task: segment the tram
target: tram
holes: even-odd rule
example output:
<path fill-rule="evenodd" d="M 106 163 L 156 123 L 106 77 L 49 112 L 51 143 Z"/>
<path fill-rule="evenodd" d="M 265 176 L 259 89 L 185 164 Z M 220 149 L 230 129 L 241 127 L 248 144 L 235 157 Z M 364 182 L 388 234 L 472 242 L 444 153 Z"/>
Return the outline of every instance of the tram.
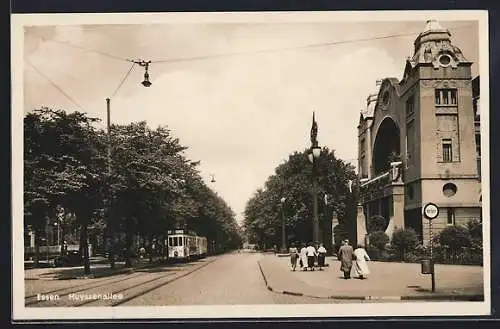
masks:
<path fill-rule="evenodd" d="M 164 242 L 168 247 L 168 258 L 172 260 L 183 261 L 189 261 L 193 259 L 202 258 L 206 256 L 208 248 L 207 239 L 206 237 L 199 236 L 193 232 L 187 231 L 180 229 L 182 230 L 171 230 L 167 231 L 167 241 Z"/>

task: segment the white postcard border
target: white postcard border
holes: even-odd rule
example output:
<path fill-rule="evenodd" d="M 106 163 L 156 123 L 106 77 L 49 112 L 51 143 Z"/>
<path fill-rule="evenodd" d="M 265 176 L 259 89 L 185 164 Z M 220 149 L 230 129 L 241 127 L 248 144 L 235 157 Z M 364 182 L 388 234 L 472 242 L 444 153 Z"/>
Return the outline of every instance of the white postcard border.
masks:
<path fill-rule="evenodd" d="M 311 22 L 386 21 L 425 21 L 429 19 L 436 19 L 440 21 L 451 21 L 466 20 L 479 22 L 479 31 L 480 57 L 479 74 L 481 78 L 481 112 L 482 188 L 483 235 L 485 247 L 490 245 L 490 206 L 489 181 L 490 175 L 489 152 L 489 90 L 488 11 L 470 10 L 449 10 L 441 11 L 301 12 L 288 12 L 204 13 L 128 13 L 106 14 L 15 14 L 11 16 L 12 88 L 12 203 L 13 262 L 12 266 L 13 282 L 13 312 L 12 316 L 14 320 L 31 320 L 118 319 L 143 318 L 157 319 L 166 318 L 255 318 L 278 317 L 353 317 L 376 316 L 446 316 L 488 315 L 490 311 L 491 290 L 490 253 L 489 248 L 484 248 L 484 302 L 408 302 L 369 304 L 258 305 L 137 307 L 29 308 L 24 307 L 24 295 L 23 238 L 23 183 L 23 46 L 24 42 L 23 27 L 31 25 L 127 24 L 185 24 L 246 22 L 259 23 Z"/>

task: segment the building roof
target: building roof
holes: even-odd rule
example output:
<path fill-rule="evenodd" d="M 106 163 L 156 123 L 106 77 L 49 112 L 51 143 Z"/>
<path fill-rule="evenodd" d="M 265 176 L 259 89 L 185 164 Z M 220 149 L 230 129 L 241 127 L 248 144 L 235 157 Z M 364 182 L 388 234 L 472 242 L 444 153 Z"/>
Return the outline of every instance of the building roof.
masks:
<path fill-rule="evenodd" d="M 414 55 L 408 58 L 402 83 L 406 80 L 407 73 L 420 64 L 431 64 L 436 68 L 443 65 L 440 61 L 443 55 L 449 56 L 449 66 L 456 68 L 458 64 L 464 63 L 471 64 L 463 55 L 460 49 L 451 43 L 451 34 L 448 29 L 444 28 L 435 20 L 427 20 L 422 32 L 416 38 L 414 44 Z M 392 77 L 388 77 L 381 80 L 377 81 L 378 90 L 367 97 L 367 102 L 366 107 L 361 110 L 361 120 L 369 118 L 373 118 L 381 86 L 385 83 L 389 83 L 395 90 L 399 96 L 401 92 L 401 87 L 399 79 Z M 477 81 L 477 90 L 479 95 L 479 84 Z"/>
<path fill-rule="evenodd" d="M 452 67 L 456 67 L 460 63 L 470 63 L 463 55 L 461 50 L 451 43 L 451 34 L 448 29 L 444 28 L 435 20 L 428 20 L 423 31 L 417 37 L 414 42 L 414 53 L 412 57 L 408 59 L 409 63 L 414 67 L 419 64 L 427 64 L 432 63 L 435 68 L 439 67 L 439 58 L 444 54 L 449 55 L 451 60 L 449 65 Z"/>
<path fill-rule="evenodd" d="M 361 113 L 363 116 L 363 118 L 368 118 L 373 117 L 376 103 L 378 95 L 378 93 L 373 93 L 375 94 L 370 94 L 367 98 L 367 106 L 361 112 Z"/>

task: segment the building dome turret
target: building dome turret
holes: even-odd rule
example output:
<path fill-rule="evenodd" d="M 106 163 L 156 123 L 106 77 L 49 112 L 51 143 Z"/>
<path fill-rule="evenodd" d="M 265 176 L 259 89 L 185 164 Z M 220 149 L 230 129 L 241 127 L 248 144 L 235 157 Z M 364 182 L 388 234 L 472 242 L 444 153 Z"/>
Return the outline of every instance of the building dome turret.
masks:
<path fill-rule="evenodd" d="M 408 60 L 413 68 L 419 64 L 432 64 L 435 68 L 451 66 L 452 68 L 456 68 L 461 63 L 470 63 L 463 55 L 461 50 L 451 43 L 451 34 L 448 29 L 443 28 L 436 20 L 428 20 L 423 32 L 420 33 L 414 42 L 414 55 Z"/>

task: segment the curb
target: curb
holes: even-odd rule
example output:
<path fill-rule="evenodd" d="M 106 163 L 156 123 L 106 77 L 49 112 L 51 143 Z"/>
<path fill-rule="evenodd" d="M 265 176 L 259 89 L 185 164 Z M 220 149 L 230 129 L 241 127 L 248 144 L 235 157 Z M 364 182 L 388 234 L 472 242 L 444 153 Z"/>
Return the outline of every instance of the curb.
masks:
<path fill-rule="evenodd" d="M 272 291 L 272 289 L 268 284 L 267 279 L 263 271 L 261 266 L 260 261 L 257 261 L 257 263 L 258 265 L 262 276 L 267 288 Z"/>
<path fill-rule="evenodd" d="M 272 288 L 269 284 L 259 261 L 257 261 L 261 273 L 267 289 L 273 292 L 288 295 L 299 296 L 311 298 L 322 299 L 350 300 L 371 301 L 385 301 L 389 300 L 398 301 L 414 301 L 423 300 L 427 301 L 431 300 L 440 301 L 438 300 L 447 301 L 484 301 L 484 295 L 480 294 L 469 294 L 465 295 L 449 294 L 445 294 L 437 295 L 433 294 L 419 295 L 387 296 L 358 296 L 336 295 L 326 296 L 310 295 L 298 292 L 283 290 L 279 290 Z"/>
<path fill-rule="evenodd" d="M 290 254 L 288 253 L 277 253 L 276 256 L 279 257 L 290 257 Z"/>

